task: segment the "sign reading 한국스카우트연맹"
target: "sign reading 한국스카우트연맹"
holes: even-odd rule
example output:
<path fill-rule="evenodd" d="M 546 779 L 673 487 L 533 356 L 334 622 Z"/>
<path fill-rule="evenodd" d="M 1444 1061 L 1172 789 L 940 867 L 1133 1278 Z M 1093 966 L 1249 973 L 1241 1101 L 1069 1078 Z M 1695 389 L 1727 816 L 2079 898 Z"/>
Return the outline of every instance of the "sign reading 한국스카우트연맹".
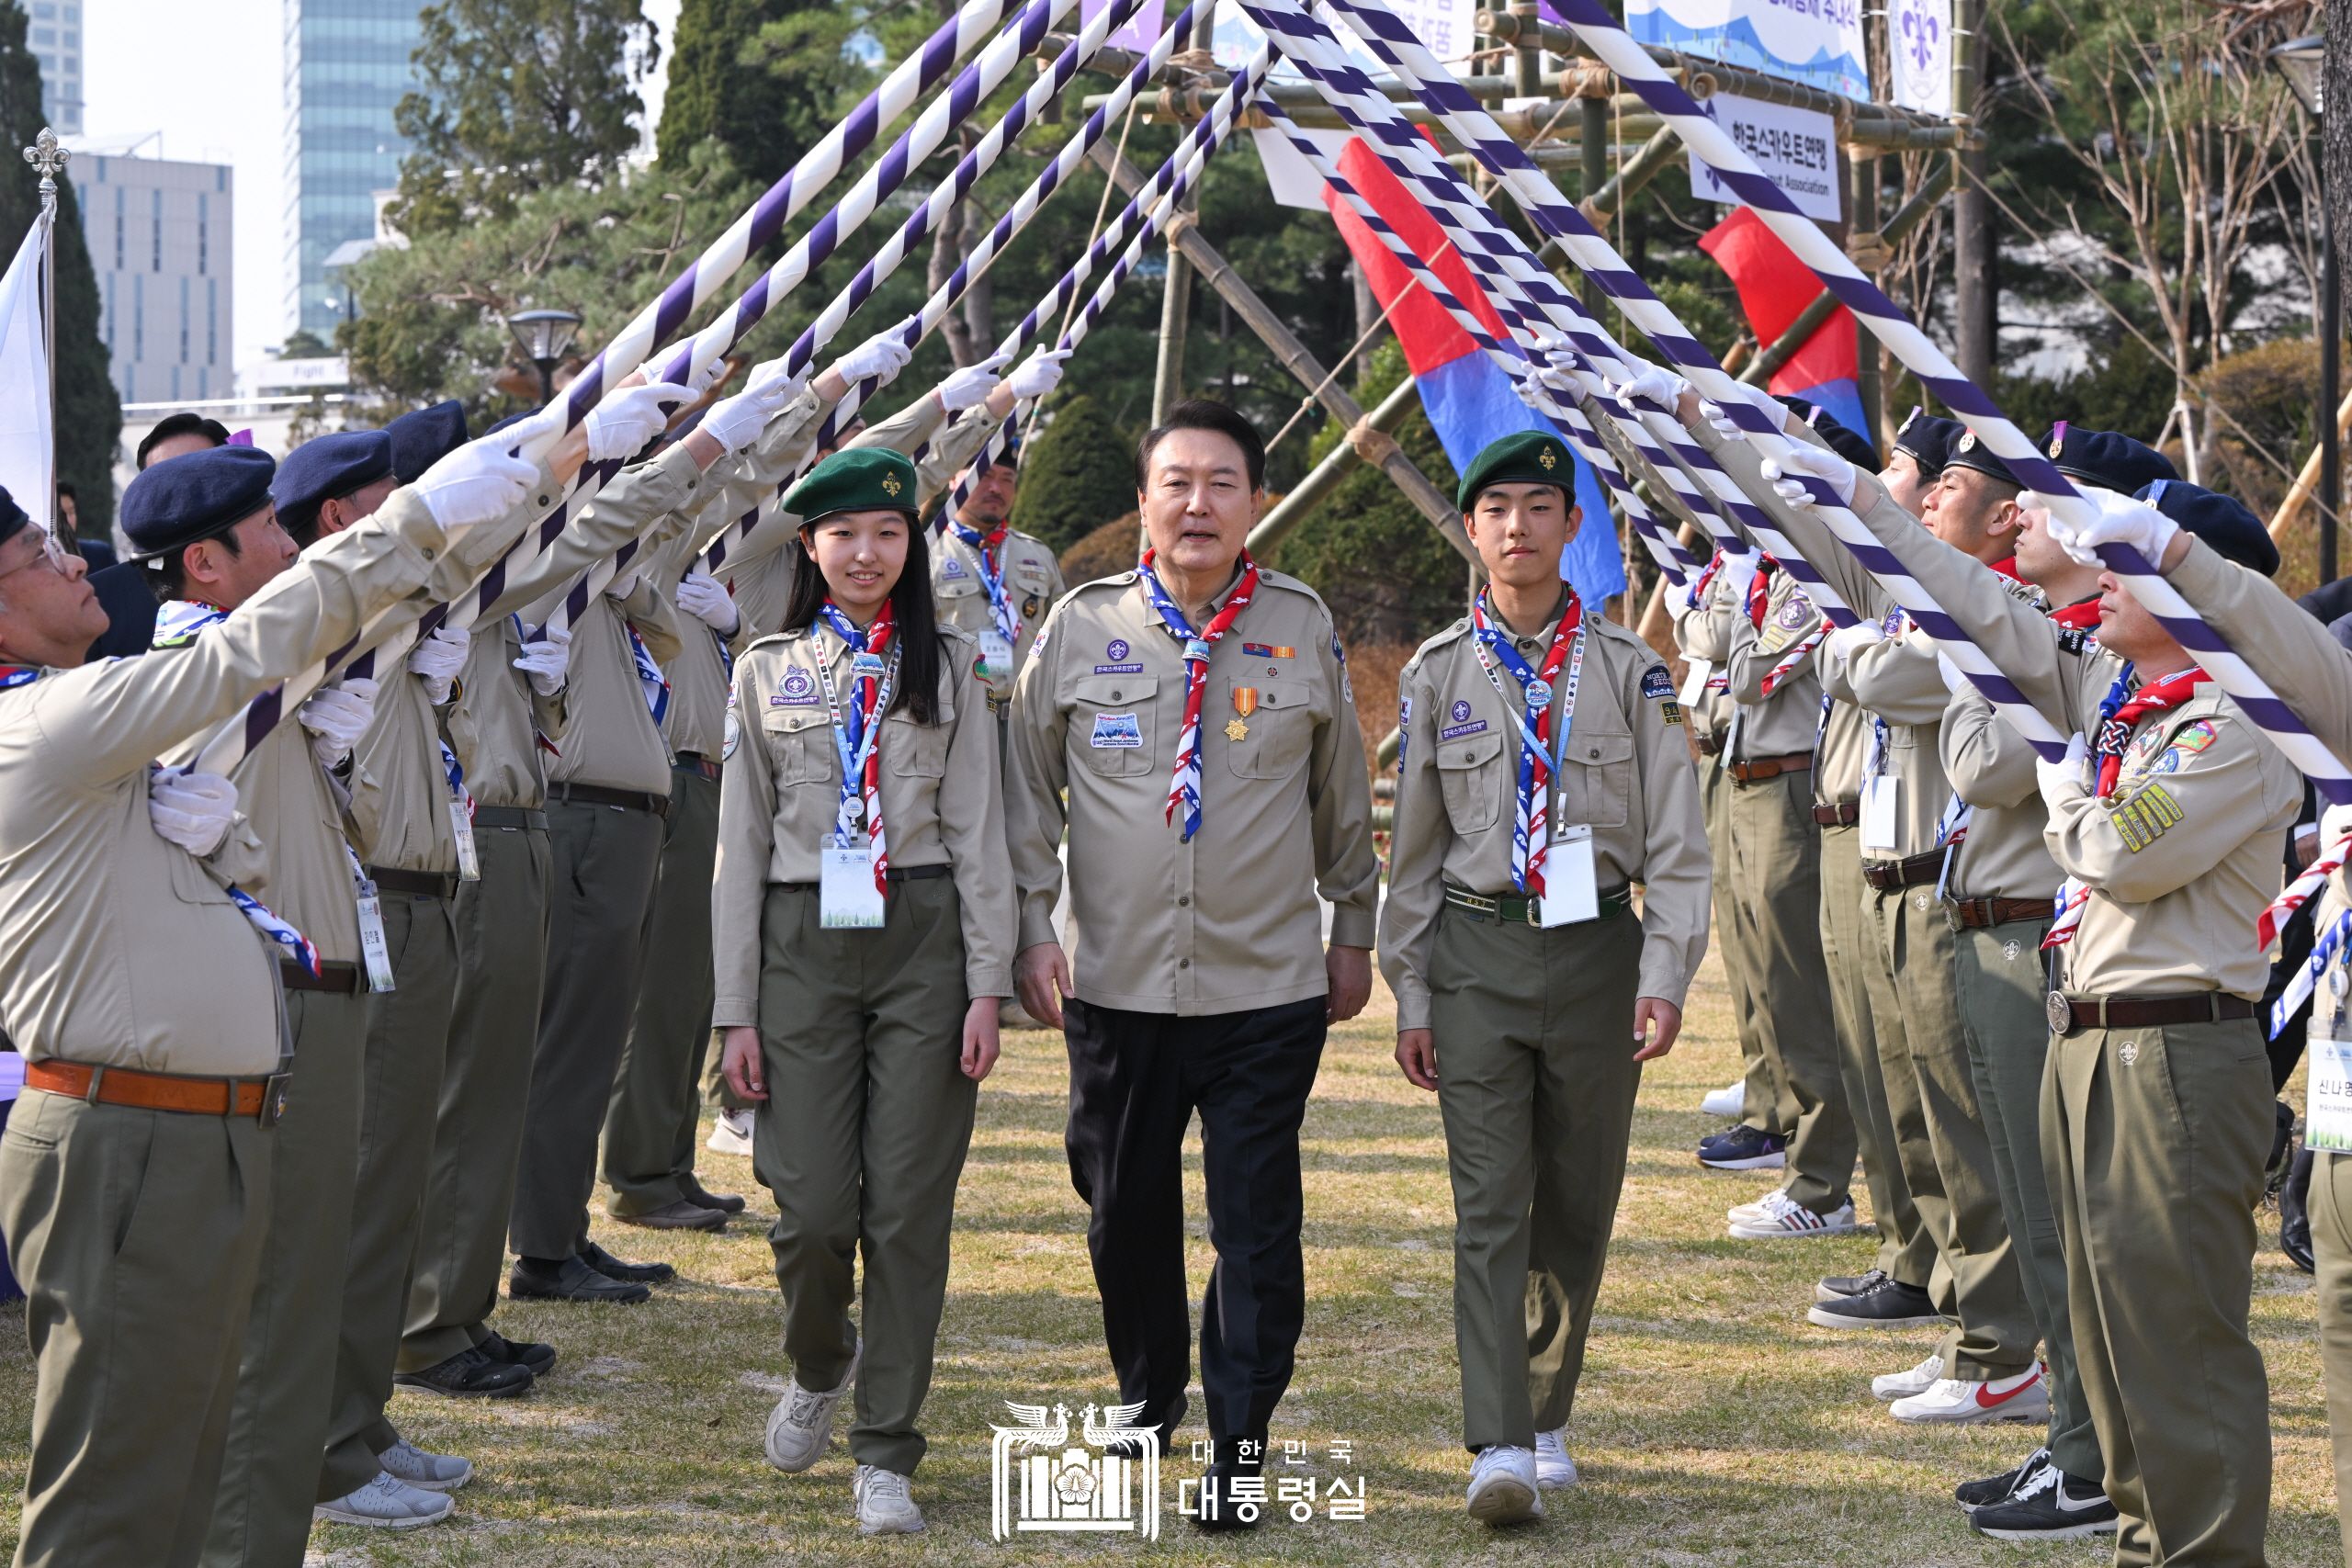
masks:
<path fill-rule="evenodd" d="M 1838 171 L 1835 119 L 1830 115 L 1717 92 L 1702 103 L 1702 108 L 1728 132 L 1758 167 L 1786 191 L 1800 212 L 1819 221 L 1835 222 L 1842 219 L 1842 191 Z M 1740 198 L 1692 152 L 1689 164 L 1693 196 L 1707 200 L 1732 205 Z"/>
<path fill-rule="evenodd" d="M 1636 39 L 1768 73 L 1862 102 L 1871 98 L 1861 22 L 1862 0 L 1625 0 L 1625 28 Z"/>

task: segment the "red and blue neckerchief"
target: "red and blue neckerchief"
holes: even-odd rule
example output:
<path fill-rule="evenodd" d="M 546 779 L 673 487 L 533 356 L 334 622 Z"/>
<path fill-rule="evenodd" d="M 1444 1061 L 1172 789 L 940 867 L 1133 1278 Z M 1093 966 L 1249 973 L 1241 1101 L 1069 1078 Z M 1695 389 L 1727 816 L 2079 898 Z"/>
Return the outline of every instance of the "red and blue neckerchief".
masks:
<path fill-rule="evenodd" d="M 2130 691 L 2128 683 L 2134 672 L 2134 665 L 2126 661 L 2099 707 L 2093 749 L 2098 758 L 2097 794 L 2102 801 L 2113 796 L 2123 755 L 2137 727 L 2148 716 L 2176 707 L 2189 698 L 2196 685 L 2208 679 L 2197 665 Z"/>
<path fill-rule="evenodd" d="M 847 848 L 855 841 L 858 810 L 862 805 L 876 889 L 884 890 L 887 850 L 879 789 L 881 726 L 898 673 L 899 649 L 892 646 L 895 628 L 894 605 L 888 600 L 868 626 L 861 630 L 828 598 L 820 607 L 820 616 L 852 655 L 852 699 L 844 713 L 831 673 L 831 660 L 819 649 L 818 663 L 842 773 L 834 838 L 835 845 Z"/>
<path fill-rule="evenodd" d="M 996 627 L 1010 646 L 1016 642 L 1021 625 L 1004 589 L 1005 562 L 1001 555 L 1009 531 L 1002 524 L 985 535 L 953 518 L 948 525 L 956 536 L 975 552 L 980 562 L 979 575 Z"/>
<path fill-rule="evenodd" d="M 1553 684 L 1566 663 L 1570 669 L 1562 705 L 1564 724 L 1572 722 L 1583 654 L 1580 601 L 1571 588 L 1540 668 L 1532 669 L 1518 652 L 1509 634 L 1494 626 L 1487 608 L 1487 591 L 1482 588 L 1472 606 L 1474 649 L 1490 682 L 1504 695 L 1495 667 L 1497 663 L 1521 683 L 1526 712 L 1520 719 L 1520 761 L 1513 835 L 1512 872 L 1515 888 L 1523 895 L 1539 896 L 1544 891 L 1544 864 L 1548 848 L 1550 781 L 1554 698 Z"/>
<path fill-rule="evenodd" d="M 28 684 L 41 677 L 42 670 L 37 667 L 8 665 L 0 665 L 0 692 L 9 691 Z"/>
<path fill-rule="evenodd" d="M 1259 582 L 1259 569 L 1245 548 L 1239 558 L 1242 574 L 1227 600 L 1205 627 L 1197 632 L 1160 583 L 1154 569 L 1154 550 L 1146 549 L 1139 569 L 1148 597 L 1166 630 L 1181 643 L 1186 669 L 1185 705 L 1165 818 L 1171 823 L 1181 804 L 1184 814 L 1182 840 L 1188 842 L 1198 831 L 1202 819 L 1200 722 L 1209 661 L 1214 649 L 1250 602 Z"/>

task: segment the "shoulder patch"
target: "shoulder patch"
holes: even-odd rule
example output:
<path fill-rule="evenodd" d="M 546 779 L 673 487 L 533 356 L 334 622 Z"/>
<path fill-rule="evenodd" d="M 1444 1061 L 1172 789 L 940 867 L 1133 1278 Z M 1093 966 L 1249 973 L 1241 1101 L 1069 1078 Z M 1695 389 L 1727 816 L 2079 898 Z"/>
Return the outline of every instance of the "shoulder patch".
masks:
<path fill-rule="evenodd" d="M 1674 699 L 1675 691 L 1668 667 L 1663 662 L 1653 664 L 1643 675 L 1641 681 L 1641 695 L 1655 701 L 1669 702 Z"/>
<path fill-rule="evenodd" d="M 2110 809 L 2110 820 L 2128 851 L 2136 853 L 2143 851 L 2185 818 L 2185 812 L 2163 784 L 2150 783 Z"/>
<path fill-rule="evenodd" d="M 2098 646 L 2095 636 L 2088 628 L 2061 628 L 2058 634 L 2058 645 L 2063 652 L 2078 655 L 2095 650 Z"/>

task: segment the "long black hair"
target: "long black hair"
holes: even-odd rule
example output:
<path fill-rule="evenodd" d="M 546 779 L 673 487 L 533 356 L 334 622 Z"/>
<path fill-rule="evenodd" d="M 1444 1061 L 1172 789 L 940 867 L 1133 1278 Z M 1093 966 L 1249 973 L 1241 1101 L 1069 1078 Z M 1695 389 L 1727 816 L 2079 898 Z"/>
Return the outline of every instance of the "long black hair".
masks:
<path fill-rule="evenodd" d="M 889 596 L 894 620 L 894 637 L 901 649 L 899 678 L 890 702 L 890 711 L 906 710 L 918 724 L 932 725 L 939 722 L 937 694 L 942 669 L 941 641 L 928 567 L 927 531 L 910 515 L 902 513 L 909 540 L 904 568 Z M 813 627 L 831 590 L 808 547 L 813 530 L 826 520 L 820 518 L 803 522 L 799 537 L 806 556 L 793 578 L 782 630 Z"/>

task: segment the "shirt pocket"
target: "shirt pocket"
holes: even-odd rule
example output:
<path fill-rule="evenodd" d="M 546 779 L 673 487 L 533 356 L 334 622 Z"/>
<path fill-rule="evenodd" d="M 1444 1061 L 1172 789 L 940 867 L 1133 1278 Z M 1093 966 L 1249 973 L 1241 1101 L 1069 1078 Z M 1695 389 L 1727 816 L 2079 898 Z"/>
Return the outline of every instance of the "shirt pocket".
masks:
<path fill-rule="evenodd" d="M 1306 763 L 1312 740 L 1311 691 L 1306 682 L 1230 680 L 1227 683 L 1227 703 L 1224 713 L 1204 712 L 1203 730 L 1218 729 L 1226 735 L 1228 767 L 1238 777 L 1263 780 L 1283 780 L 1297 774 Z M 1240 704 L 1251 700 L 1241 694 L 1254 694 L 1253 711 L 1244 716 Z M 1236 739 L 1231 726 L 1239 719 L 1244 732 Z"/>
<path fill-rule="evenodd" d="M 823 710 L 810 707 L 770 707 L 762 716 L 762 728 L 768 747 L 774 781 L 778 785 L 827 782 L 836 777 L 838 769 L 831 727 Z"/>
<path fill-rule="evenodd" d="M 1437 748 L 1435 759 L 1440 776 L 1442 798 L 1450 823 L 1457 836 L 1482 832 L 1493 828 L 1499 819 L 1507 783 L 1501 760 L 1504 736 L 1491 731 L 1455 741 L 1442 742 Z"/>
<path fill-rule="evenodd" d="M 903 711 L 887 716 L 880 742 L 888 771 L 900 776 L 939 778 L 944 775 L 952 715 L 943 712 L 941 723 L 922 725 Z"/>
<path fill-rule="evenodd" d="M 1104 777 L 1141 776 L 1151 771 L 1156 754 L 1155 723 L 1159 680 L 1152 675 L 1082 676 L 1074 682 L 1070 744 L 1091 772 Z"/>
<path fill-rule="evenodd" d="M 1597 829 L 1623 827 L 1627 821 L 1634 772 L 1634 739 L 1628 732 L 1570 729 L 1558 782 L 1558 822 L 1563 825 L 1585 824 Z"/>

